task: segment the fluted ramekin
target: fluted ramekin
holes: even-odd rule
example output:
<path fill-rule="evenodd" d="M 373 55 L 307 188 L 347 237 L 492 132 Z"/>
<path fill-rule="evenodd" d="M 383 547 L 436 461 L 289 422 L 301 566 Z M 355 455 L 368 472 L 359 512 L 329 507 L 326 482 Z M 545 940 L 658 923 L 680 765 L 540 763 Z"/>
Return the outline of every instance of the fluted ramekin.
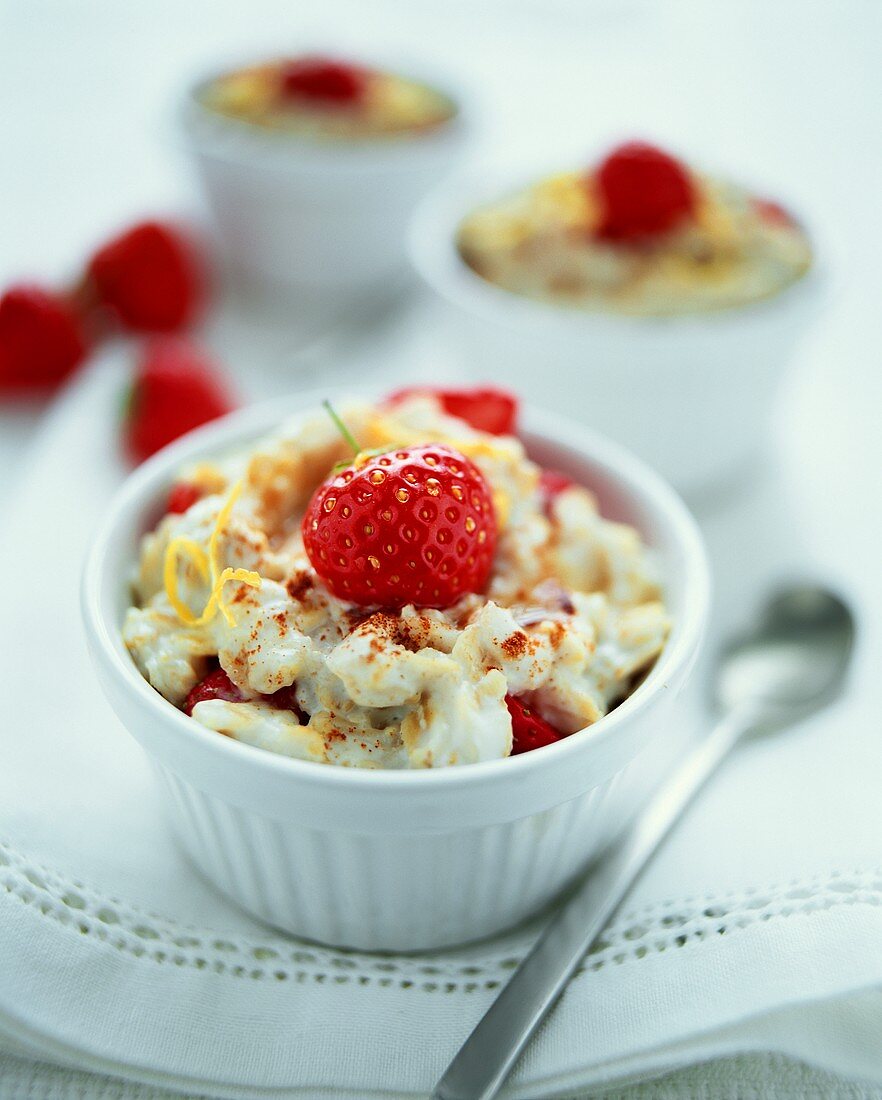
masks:
<path fill-rule="evenodd" d="M 558 306 L 514 294 L 481 278 L 462 260 L 455 241 L 460 223 L 476 208 L 514 190 L 511 181 L 460 178 L 438 189 L 419 207 L 408 238 L 411 261 L 422 278 L 445 305 L 446 334 L 467 363 L 479 363 L 483 376 L 514 388 L 525 397 L 580 420 L 633 450 L 688 496 L 718 488 L 750 463 L 767 441 L 779 386 L 800 339 L 818 310 L 824 279 L 819 255 L 806 275 L 768 300 L 729 309 L 666 318 L 629 316 Z"/>
<path fill-rule="evenodd" d="M 347 300 L 395 285 L 408 270 L 405 241 L 409 221 L 420 200 L 458 162 L 469 129 L 462 97 L 450 95 L 457 109 L 452 117 L 430 131 L 388 139 L 316 142 L 226 117 L 200 104 L 196 94 L 204 79 L 186 92 L 179 118 L 216 226 L 221 259 L 234 281 L 270 298 L 309 302 L 335 295 Z"/>
<path fill-rule="evenodd" d="M 536 461 L 564 470 L 597 492 L 605 514 L 634 523 L 658 555 L 674 628 L 651 673 L 629 698 L 596 724 L 553 745 L 514 758 L 436 770 L 372 771 L 294 760 L 236 742 L 201 726 L 164 700 L 138 672 L 122 641 L 121 629 L 140 535 L 160 507 L 180 463 L 245 444 L 275 426 L 287 409 L 284 401 L 244 411 L 197 431 L 153 458 L 131 476 L 109 508 L 86 565 L 82 596 L 87 635 L 100 681 L 118 717 L 144 748 L 159 775 L 179 840 L 196 865 L 227 895 L 261 919 L 308 939 L 363 949 L 411 950 L 435 948 L 487 936 L 520 921 L 549 902 L 626 823 L 658 780 L 658 750 L 677 731 L 677 698 L 698 653 L 708 607 L 709 575 L 701 537 L 684 504 L 656 474 L 621 448 L 565 419 L 528 409 L 523 437 Z M 318 403 L 308 396 L 288 401 L 291 412 Z"/>

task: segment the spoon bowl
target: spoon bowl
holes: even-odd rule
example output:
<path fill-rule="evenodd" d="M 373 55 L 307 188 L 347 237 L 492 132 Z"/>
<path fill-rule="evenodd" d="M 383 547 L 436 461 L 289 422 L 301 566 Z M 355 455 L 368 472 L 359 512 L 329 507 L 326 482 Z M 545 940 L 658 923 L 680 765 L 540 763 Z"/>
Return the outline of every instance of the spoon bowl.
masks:
<path fill-rule="evenodd" d="M 826 704 L 839 692 L 848 666 L 855 635 L 854 617 L 848 606 L 837 595 L 821 587 L 799 586 L 781 592 L 767 603 L 754 629 L 729 643 L 720 654 L 714 685 L 717 705 L 725 712 L 751 707 L 756 713 L 756 725 L 764 729 L 774 728 L 795 720 Z"/>

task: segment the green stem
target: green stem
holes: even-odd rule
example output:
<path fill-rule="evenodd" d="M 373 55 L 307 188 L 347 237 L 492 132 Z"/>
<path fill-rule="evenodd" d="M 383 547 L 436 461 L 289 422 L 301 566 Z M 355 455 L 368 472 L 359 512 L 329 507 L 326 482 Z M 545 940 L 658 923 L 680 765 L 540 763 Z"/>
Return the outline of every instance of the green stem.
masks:
<path fill-rule="evenodd" d="M 344 439 L 352 449 L 354 455 L 357 457 L 361 450 L 353 435 L 334 409 L 329 400 L 326 399 L 323 403 L 325 409 Z"/>

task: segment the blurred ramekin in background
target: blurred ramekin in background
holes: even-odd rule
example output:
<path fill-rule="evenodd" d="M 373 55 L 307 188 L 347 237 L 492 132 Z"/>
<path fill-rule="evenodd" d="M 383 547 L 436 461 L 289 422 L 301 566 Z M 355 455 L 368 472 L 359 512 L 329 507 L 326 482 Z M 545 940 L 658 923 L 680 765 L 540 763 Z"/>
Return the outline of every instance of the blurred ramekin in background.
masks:
<path fill-rule="evenodd" d="M 597 491 L 602 514 L 633 523 L 657 554 L 673 631 L 646 680 L 623 702 L 593 726 L 531 753 L 478 764 L 414 771 L 367 770 L 301 761 L 248 746 L 207 729 L 172 706 L 140 675 L 120 636 L 140 537 L 166 496 L 181 463 L 244 445 L 273 428 L 283 416 L 318 404 L 313 394 L 244 411 L 200 430 L 157 455 L 132 475 L 116 499 L 96 540 L 84 574 L 83 604 L 88 640 L 102 685 L 119 718 L 146 751 L 161 782 L 179 841 L 196 865 L 231 899 L 267 922 L 312 940 L 370 950 L 431 949 L 484 937 L 516 923 L 544 906 L 622 829 L 654 787 L 681 734 L 680 694 L 698 654 L 708 609 L 710 579 L 701 537 L 685 506 L 658 476 L 620 447 L 564 418 L 528 410 L 522 435 L 531 456 Z"/>
<path fill-rule="evenodd" d="M 304 301 L 302 294 L 346 298 L 383 291 L 407 274 L 405 236 L 414 208 L 437 181 L 456 165 L 465 143 L 468 123 L 462 96 L 448 92 L 445 83 L 425 82 L 444 91 L 455 107 L 452 117 L 433 129 L 388 139 L 317 141 L 224 116 L 201 103 L 198 94 L 218 72 L 191 84 L 179 112 L 185 140 L 203 186 L 217 232 L 220 258 L 232 282 L 273 300 Z"/>
<path fill-rule="evenodd" d="M 463 260 L 457 246 L 457 232 L 464 218 L 482 205 L 515 190 L 511 180 L 457 178 L 430 195 L 416 213 L 409 236 L 410 259 L 423 280 L 443 302 L 444 334 L 470 373 L 506 385 L 549 408 L 568 414 L 632 449 L 690 498 L 714 491 L 739 474 L 766 444 L 779 386 L 802 335 L 819 309 L 824 278 L 817 253 L 807 274 L 772 297 L 750 304 L 721 310 L 664 317 L 643 317 L 559 306 L 509 292 L 477 275 Z"/>

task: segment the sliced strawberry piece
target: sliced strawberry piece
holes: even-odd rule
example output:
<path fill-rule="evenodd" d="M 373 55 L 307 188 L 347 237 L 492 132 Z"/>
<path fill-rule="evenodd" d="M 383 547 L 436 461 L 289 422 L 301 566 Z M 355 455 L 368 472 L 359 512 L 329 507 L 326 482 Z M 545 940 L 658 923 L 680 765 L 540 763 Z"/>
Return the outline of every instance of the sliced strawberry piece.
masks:
<path fill-rule="evenodd" d="M 297 718 L 301 725 L 308 724 L 308 717 L 301 709 L 296 698 L 296 683 L 282 688 L 271 694 L 262 696 L 263 700 L 277 709 L 291 711 Z"/>
<path fill-rule="evenodd" d="M 82 361 L 86 352 L 86 340 L 79 318 L 65 299 L 37 285 L 21 284 L 9 288 L 0 298 L 0 393 L 19 394 L 51 391 L 64 381 Z"/>
<path fill-rule="evenodd" d="M 414 386 L 396 390 L 386 400 L 392 406 L 411 396 L 424 394 L 435 397 L 448 414 L 462 419 L 478 430 L 497 435 L 507 435 L 516 433 L 519 408 L 519 401 L 512 393 L 496 387 L 448 388 Z"/>
<path fill-rule="evenodd" d="M 787 209 L 775 201 L 758 198 L 753 198 L 753 206 L 760 218 L 771 224 L 789 226 L 794 224 L 794 218 Z"/>
<path fill-rule="evenodd" d="M 192 688 L 185 701 L 182 708 L 187 715 L 191 715 L 196 704 L 204 701 L 217 699 L 228 702 L 244 702 L 244 697 L 240 690 L 230 679 L 227 674 L 221 667 L 211 672 Z"/>
<path fill-rule="evenodd" d="M 87 272 L 98 299 L 113 311 L 126 329 L 139 332 L 172 332 L 190 324 L 204 302 L 205 284 L 203 265 L 196 248 L 187 235 L 173 225 L 156 221 L 146 221 L 114 238 L 97 251 L 89 262 Z"/>
<path fill-rule="evenodd" d="M 243 702 L 247 699 L 222 668 L 217 668 L 204 677 L 189 693 L 182 708 L 186 714 L 191 716 L 196 703 L 215 699 L 227 702 L 236 703 Z M 271 694 L 257 696 L 260 701 L 268 703 L 277 709 L 290 711 L 295 714 L 301 724 L 307 724 L 308 718 L 300 708 L 296 699 L 296 685 L 291 685 Z"/>
<path fill-rule="evenodd" d="M 513 742 L 511 756 L 530 751 L 561 740 L 564 735 L 559 732 L 549 723 L 542 718 L 527 704 L 517 696 L 505 695 L 505 701 L 512 720 L 512 728 Z"/>
<path fill-rule="evenodd" d="M 170 491 L 166 510 L 167 514 L 183 514 L 203 496 L 202 490 L 197 486 L 190 483 L 181 482 L 172 486 Z"/>
<path fill-rule="evenodd" d="M 557 496 L 575 485 L 574 481 L 567 475 L 559 471 L 551 469 L 543 469 L 540 474 L 539 491 L 544 511 L 547 516 L 550 514 L 552 503 Z"/>
<path fill-rule="evenodd" d="M 148 344 L 136 373 L 123 431 L 125 448 L 134 462 L 140 462 L 185 433 L 232 410 L 236 405 L 208 355 L 181 339 L 166 339 Z"/>

